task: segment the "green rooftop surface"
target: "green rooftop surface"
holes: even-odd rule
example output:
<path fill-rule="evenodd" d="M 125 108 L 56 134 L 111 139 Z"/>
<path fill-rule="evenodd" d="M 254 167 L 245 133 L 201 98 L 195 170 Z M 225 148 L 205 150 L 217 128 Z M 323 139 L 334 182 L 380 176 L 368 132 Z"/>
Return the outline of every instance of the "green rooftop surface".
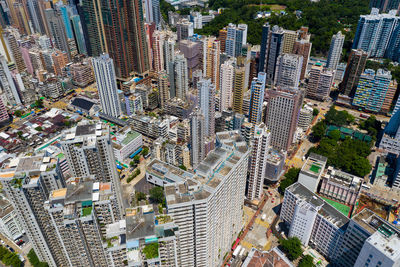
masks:
<path fill-rule="evenodd" d="M 124 145 L 130 144 L 128 143 L 130 142 L 136 138 L 140 135 L 138 132 L 134 131 L 130 131 L 129 134 L 128 132 L 125 138 L 122 142 L 123 146 Z"/>
<path fill-rule="evenodd" d="M 90 215 L 92 211 L 92 207 L 85 207 L 87 208 L 82 208 L 82 216 L 84 217 Z"/>
<path fill-rule="evenodd" d="M 345 134 L 352 135 L 354 131 L 355 130 L 349 129 L 351 128 L 342 127 L 341 126 L 340 131 Z"/>
<path fill-rule="evenodd" d="M 347 217 L 350 211 L 350 207 L 349 207 L 345 205 L 330 199 L 323 197 L 320 196 L 321 198 L 331 205 L 336 209 Z"/>
<path fill-rule="evenodd" d="M 64 155 L 63 153 L 59 153 L 57 156 L 57 158 L 61 159 L 65 156 Z"/>
<path fill-rule="evenodd" d="M 310 171 L 314 172 L 315 173 L 319 173 L 319 172 L 321 168 L 320 166 L 314 164 L 310 167 Z"/>

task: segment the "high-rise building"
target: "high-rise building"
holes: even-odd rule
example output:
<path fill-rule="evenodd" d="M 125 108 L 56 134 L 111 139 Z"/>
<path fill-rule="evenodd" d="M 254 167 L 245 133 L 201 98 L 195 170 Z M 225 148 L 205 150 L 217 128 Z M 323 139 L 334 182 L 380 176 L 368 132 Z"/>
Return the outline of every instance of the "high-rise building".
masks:
<path fill-rule="evenodd" d="M 0 123 L 6 121 L 10 119 L 8 118 L 10 118 L 6 108 L 4 104 L 2 99 L 0 97 Z"/>
<path fill-rule="evenodd" d="M 88 62 L 84 62 L 82 63 L 77 63 L 71 64 L 70 69 L 72 75 L 73 83 L 78 86 L 83 88 L 85 87 L 89 84 L 93 82 L 94 82 L 94 78 L 92 66 Z"/>
<path fill-rule="evenodd" d="M 170 62 L 174 61 L 175 52 L 174 47 L 175 49 L 176 40 L 174 36 L 169 35 L 165 40 L 163 45 L 164 63 L 164 69 L 167 70 L 167 73 L 170 74 L 172 70 L 171 69 L 173 68 L 170 68 Z"/>
<path fill-rule="evenodd" d="M 231 23 L 227 26 L 227 33 L 225 43 L 225 53 L 231 57 L 235 57 L 239 56 L 242 52 L 242 46 L 246 44 L 247 42 L 247 26 L 248 25 L 244 24 L 235 25 Z"/>
<path fill-rule="evenodd" d="M 227 110 L 232 107 L 233 99 L 233 93 L 232 89 L 234 88 L 235 67 L 236 61 L 233 57 L 221 65 L 220 72 L 221 70 L 220 81 L 220 99 L 219 110 L 222 111 Z"/>
<path fill-rule="evenodd" d="M 141 74 L 149 70 L 150 66 L 148 55 L 148 50 L 144 25 L 142 2 L 138 0 L 130 1 L 123 0 L 123 1 L 116 2 L 104 0 L 105 1 L 101 1 L 101 13 L 105 37 L 107 45 L 107 52 L 113 60 L 114 63 L 116 76 L 123 79 L 130 78 L 131 72 L 135 72 Z"/>
<path fill-rule="evenodd" d="M 170 72 L 170 97 L 172 98 L 177 97 L 180 99 L 185 100 L 186 98 L 186 94 L 188 91 L 189 82 L 188 77 L 188 72 L 187 61 L 183 54 L 179 53 L 177 53 L 174 58 L 174 62 L 170 62 L 173 69 L 174 70 Z"/>
<path fill-rule="evenodd" d="M 239 131 L 217 133 L 218 147 L 214 150 L 201 162 L 194 175 L 185 171 L 178 177 L 180 181 L 164 185 L 167 202 L 167 212 L 179 227 L 180 235 L 181 266 L 217 266 L 222 264 L 223 255 L 231 248 L 232 243 L 236 238 L 242 226 L 242 209 L 244 201 L 247 168 L 249 154 L 246 144 L 241 137 Z M 187 188 L 182 191 L 177 188 Z"/>
<path fill-rule="evenodd" d="M 104 113 L 110 116 L 117 117 L 121 116 L 121 108 L 118 96 L 116 80 L 116 77 L 114 69 L 113 60 L 106 53 L 100 56 L 92 59 L 92 63 L 100 99 L 101 106 Z"/>
<path fill-rule="evenodd" d="M 370 0 L 369 7 L 372 8 L 376 8 L 380 10 L 380 12 L 388 12 L 391 10 L 395 10 L 399 11 L 400 7 L 400 1 L 398 0 Z"/>
<path fill-rule="evenodd" d="M 393 10 L 388 12 L 390 14 L 379 14 L 379 10 L 373 7 L 370 15 L 361 15 L 358 24 L 356 33 L 354 38 L 353 45 L 353 49 L 361 49 L 368 53 L 368 57 L 376 57 L 380 58 L 384 57 L 387 48 L 391 37 L 398 23 L 400 17 L 396 16 L 397 11 Z"/>
<path fill-rule="evenodd" d="M 303 64 L 301 72 L 300 78 L 302 81 L 305 77 L 306 72 L 309 58 L 310 57 L 312 44 L 310 41 L 310 34 L 307 33 L 303 36 L 305 36 L 305 38 L 298 40 L 294 43 L 293 49 L 293 53 L 299 55 L 303 56 Z"/>
<path fill-rule="evenodd" d="M 227 35 L 227 31 L 226 28 L 224 28 L 220 30 L 218 36 L 218 40 L 220 43 L 221 48 L 221 52 L 224 53 L 225 51 Z"/>
<path fill-rule="evenodd" d="M 262 118 L 262 108 L 264 100 L 265 87 L 266 79 L 266 74 L 262 72 L 258 73 L 258 77 L 253 79 L 251 87 L 251 92 L 249 116 L 249 122 L 255 124 L 261 122 Z"/>
<path fill-rule="evenodd" d="M 6 60 L 4 56 L 0 55 L 0 81 L 2 92 L 5 93 L 8 103 L 14 105 L 18 105 L 22 104 L 22 100 L 20 95 L 14 82 L 8 65 Z"/>
<path fill-rule="evenodd" d="M 158 72 L 165 69 L 164 68 L 165 64 L 164 63 L 164 47 L 165 33 L 162 31 L 154 31 L 152 37 L 153 38 L 152 43 L 152 60 L 153 60 L 152 64 L 154 71 Z"/>
<path fill-rule="evenodd" d="M 41 156 L 35 156 L 31 157 L 25 157 L 17 158 L 4 165 L 0 173 L 0 180 L 3 190 L 15 209 L 19 219 L 40 261 L 45 261 L 52 267 L 69 265 L 61 242 L 55 238 L 56 234 L 56 229 L 49 223 L 51 219 L 44 207 L 44 202 L 48 200 L 48 192 L 59 189 L 65 186 L 64 178 L 57 160 L 53 158 L 48 158 Z"/>
<path fill-rule="evenodd" d="M 270 133 L 267 129 L 263 123 L 254 126 L 254 134 L 250 141 L 251 147 L 249 166 L 248 168 L 249 172 L 246 195 L 247 199 L 251 200 L 256 199 L 260 199 L 263 194 L 264 177 L 266 168 L 266 164 L 267 156 L 269 152 L 270 137 Z"/>
<path fill-rule="evenodd" d="M 292 54 L 288 54 L 282 53 L 277 59 L 276 74 L 275 72 L 274 82 L 275 86 L 278 86 L 288 88 L 292 88 L 297 90 L 299 86 L 303 60 L 303 56 Z"/>
<path fill-rule="evenodd" d="M 190 144 L 191 148 L 190 152 L 191 156 L 191 165 L 195 169 L 205 157 L 205 130 L 206 126 L 205 123 L 204 116 L 200 110 L 196 110 L 191 114 L 190 123 Z"/>
<path fill-rule="evenodd" d="M 340 62 L 343 47 L 345 36 L 339 31 L 338 33 L 332 36 L 332 38 L 328 55 L 326 67 L 332 70 L 336 70 L 337 66 Z"/>
<path fill-rule="evenodd" d="M 356 50 L 352 50 L 349 57 L 345 73 L 342 81 L 339 86 L 341 92 L 347 96 L 351 96 L 353 95 L 358 84 L 359 79 L 361 75 L 364 70 L 368 56 L 368 53 L 360 49 Z"/>
<path fill-rule="evenodd" d="M 158 73 L 158 86 L 159 100 L 160 106 L 162 109 L 166 106 L 165 105 L 170 98 L 170 93 L 168 84 L 169 78 L 166 72 L 167 71 L 162 71 Z"/>
<path fill-rule="evenodd" d="M 324 69 L 321 63 L 318 63 L 311 67 L 309 74 L 309 81 L 307 85 L 306 94 L 307 97 L 319 100 L 321 101 L 325 99 L 329 96 L 330 90 L 333 82 L 334 76 L 334 71 L 328 69 Z"/>
<path fill-rule="evenodd" d="M 215 86 L 218 91 L 220 87 L 220 53 L 221 55 L 220 46 L 220 42 L 216 38 L 212 37 L 208 37 L 203 43 L 203 73 L 204 77 L 211 79 L 211 81 Z"/>
<path fill-rule="evenodd" d="M 361 74 L 355 94 L 353 100 L 352 104 L 357 107 L 373 112 L 380 112 L 387 92 L 392 78 L 390 71 L 386 71 L 382 69 L 378 69 L 376 73 L 371 69 L 366 69 L 363 74 Z"/>
<path fill-rule="evenodd" d="M 335 266 L 345 267 L 358 266 L 365 266 L 369 259 L 373 266 L 395 266 L 399 264 L 398 253 L 398 249 L 396 255 L 390 252 L 391 247 L 390 242 L 391 238 L 398 239 L 400 232 L 396 227 L 392 225 L 370 210 L 368 209 L 363 209 L 362 211 L 352 217 L 347 227 L 347 228 L 333 262 Z M 382 249 L 382 244 L 388 244 L 388 250 Z M 376 243 L 371 244 L 370 240 L 376 240 Z M 395 259 L 396 264 L 391 264 L 393 259 Z M 378 264 L 380 258 L 382 260 L 382 264 Z"/>
<path fill-rule="evenodd" d="M 193 23 L 186 19 L 182 19 L 176 24 L 177 32 L 177 39 L 178 41 L 187 39 L 188 38 L 192 36 L 194 32 Z"/>
<path fill-rule="evenodd" d="M 145 6 L 145 14 L 146 22 L 149 23 L 150 23 L 154 22 L 157 28 L 158 28 L 161 22 L 160 2 L 159 0 L 146 0 L 145 2 L 144 0 Z"/>
<path fill-rule="evenodd" d="M 121 193 L 121 188 L 119 178 L 116 167 L 114 152 L 111 143 L 109 131 L 108 127 L 99 122 L 98 124 L 83 124 L 73 128 L 64 135 L 61 140 L 61 145 L 69 166 L 71 175 L 75 177 L 85 177 L 93 175 L 98 182 L 111 182 L 114 195 L 118 205 L 118 215 L 120 219 L 123 213 L 123 203 Z"/>
<path fill-rule="evenodd" d="M 271 144 L 275 149 L 287 151 L 293 142 L 293 138 L 297 125 L 299 111 L 302 105 L 303 96 L 303 92 L 298 90 L 293 90 L 282 88 L 273 88 L 266 91 L 268 106 L 267 107 L 265 123 L 267 127 L 271 132 Z"/>
<path fill-rule="evenodd" d="M 34 31 L 41 34 L 46 34 L 46 29 L 45 24 L 46 24 L 44 20 L 41 12 L 40 5 L 38 0 L 34 0 L 32 1 L 28 1 L 26 4 L 32 26 Z"/>
<path fill-rule="evenodd" d="M 202 42 L 198 41 L 193 41 L 188 39 L 186 40 L 181 40 L 179 43 L 179 48 L 180 52 L 184 54 L 184 55 L 187 60 L 188 73 L 190 78 L 194 77 L 193 76 L 193 72 L 201 68 L 202 68 L 201 62 L 202 58 Z"/>
<path fill-rule="evenodd" d="M 215 95 L 216 89 L 214 84 L 212 84 L 211 79 L 201 79 L 198 83 L 198 91 L 199 91 L 198 95 L 199 107 L 204 115 L 205 129 L 205 136 L 208 137 L 214 136 L 215 132 Z"/>
<path fill-rule="evenodd" d="M 88 55 L 87 50 L 86 43 L 80 17 L 78 15 L 74 15 L 70 17 L 71 21 L 72 28 L 73 34 L 79 54 Z"/>
<path fill-rule="evenodd" d="M 51 34 L 52 39 L 56 48 L 64 52 L 68 53 L 68 57 L 70 58 L 71 56 L 70 52 L 71 53 L 67 38 L 66 32 L 64 24 L 61 13 L 59 10 L 50 9 L 46 9 L 45 13 L 46 15 L 46 22 L 47 20 L 49 30 Z"/>
<path fill-rule="evenodd" d="M 233 94 L 233 109 L 235 112 L 243 114 L 243 101 L 245 89 L 245 68 L 246 67 L 242 66 L 241 67 L 237 66 L 234 71 L 234 75 Z"/>
<path fill-rule="evenodd" d="M 22 57 L 19 45 L 18 44 L 17 39 L 14 33 L 10 31 L 6 31 L 3 33 L 3 37 L 6 44 L 7 48 L 4 48 L 7 50 L 11 57 L 8 61 L 13 60 L 16 65 L 19 72 L 23 72 L 26 68 L 26 66 Z"/>
<path fill-rule="evenodd" d="M 381 111 L 382 113 L 386 113 L 388 114 L 391 110 L 394 100 L 394 99 L 397 89 L 398 84 L 396 80 L 392 80 L 390 83 L 387 91 L 383 102 L 381 107 Z"/>
<path fill-rule="evenodd" d="M 292 53 L 295 41 L 297 40 L 298 33 L 296 31 L 288 30 L 284 30 L 283 35 L 282 49 L 282 53 L 286 53 L 288 54 Z"/>

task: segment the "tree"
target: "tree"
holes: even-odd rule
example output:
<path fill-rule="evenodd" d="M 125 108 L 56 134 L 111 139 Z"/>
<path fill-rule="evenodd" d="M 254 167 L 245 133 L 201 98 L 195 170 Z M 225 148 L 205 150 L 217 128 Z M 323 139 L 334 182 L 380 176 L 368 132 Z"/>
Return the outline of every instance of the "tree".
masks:
<path fill-rule="evenodd" d="M 326 133 L 327 128 L 326 124 L 322 121 L 320 121 L 312 127 L 312 135 L 315 141 L 319 141 L 321 138 L 325 136 L 325 131 Z"/>
<path fill-rule="evenodd" d="M 315 266 L 313 262 L 313 257 L 310 255 L 306 255 L 304 256 L 303 256 L 299 263 L 298 267 L 311 267 Z"/>
<path fill-rule="evenodd" d="M 328 134 L 330 138 L 336 141 L 340 140 L 341 134 L 339 130 L 336 129 L 331 131 L 330 130 L 329 134 Z"/>
<path fill-rule="evenodd" d="M 40 126 L 38 126 L 34 129 L 37 131 L 43 131 L 43 128 Z"/>
<path fill-rule="evenodd" d="M 133 161 L 130 161 L 129 165 L 131 166 L 129 167 L 135 167 L 136 165 L 137 164 Z"/>
<path fill-rule="evenodd" d="M 179 168 L 185 171 L 187 171 L 186 165 L 185 167 L 183 164 L 179 166 Z"/>
<path fill-rule="evenodd" d="M 163 203 L 165 201 L 164 192 L 163 188 L 161 187 L 156 186 L 149 190 L 150 198 L 153 202 L 158 203 Z"/>
<path fill-rule="evenodd" d="M 141 154 L 144 156 L 146 156 L 149 152 L 149 148 L 145 146 L 144 146 Z"/>
<path fill-rule="evenodd" d="M 317 108 L 313 108 L 313 116 L 317 116 L 319 114 L 319 110 Z"/>
<path fill-rule="evenodd" d="M 283 195 L 287 187 L 288 187 L 296 182 L 297 182 L 299 173 L 301 169 L 299 168 L 290 168 L 286 174 L 284 176 L 286 177 L 280 182 L 279 189 L 280 193 Z"/>
<path fill-rule="evenodd" d="M 137 191 L 135 194 L 135 196 L 137 200 L 138 201 L 145 200 L 147 199 L 147 195 L 145 193 Z"/>
<path fill-rule="evenodd" d="M 140 155 L 135 155 L 133 159 L 136 164 L 140 163 Z"/>
<path fill-rule="evenodd" d="M 45 262 L 40 262 L 34 250 L 32 249 L 31 249 L 28 254 L 27 256 L 32 266 L 37 267 L 48 267 L 48 264 Z"/>
<path fill-rule="evenodd" d="M 16 110 L 15 112 L 14 110 L 14 115 L 17 117 L 22 117 L 23 113 L 21 110 Z"/>
<path fill-rule="evenodd" d="M 147 259 L 157 258 L 158 256 L 158 249 L 159 245 L 157 241 L 156 243 L 152 243 L 147 245 L 143 248 L 143 252 L 145 255 Z"/>
<path fill-rule="evenodd" d="M 283 250 L 291 261 L 293 261 L 300 257 L 302 255 L 303 251 L 301 247 L 301 241 L 296 237 L 291 237 L 293 238 L 285 239 L 281 238 L 279 241 L 280 244 Z"/>
<path fill-rule="evenodd" d="M 35 106 L 39 108 L 43 108 L 44 107 L 43 104 L 43 100 L 41 99 L 35 101 Z"/>

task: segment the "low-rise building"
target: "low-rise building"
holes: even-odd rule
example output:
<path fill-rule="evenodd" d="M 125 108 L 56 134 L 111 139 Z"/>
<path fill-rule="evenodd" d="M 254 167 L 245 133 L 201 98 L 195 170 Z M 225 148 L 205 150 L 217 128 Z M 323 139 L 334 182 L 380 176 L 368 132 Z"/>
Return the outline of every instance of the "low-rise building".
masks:
<path fill-rule="evenodd" d="M 143 143 L 142 135 L 136 131 L 132 131 L 130 128 L 126 128 L 124 131 L 115 133 L 115 134 L 112 138 L 112 144 L 116 160 L 123 162 L 130 157 L 135 155 L 141 151 Z"/>
<path fill-rule="evenodd" d="M 311 153 L 302 167 L 302 168 L 299 174 L 298 182 L 300 183 L 311 191 L 316 193 L 317 187 L 318 185 L 326 164 L 327 162 L 327 158 L 323 156 L 313 153 Z"/>
<path fill-rule="evenodd" d="M 254 248 L 251 249 L 247 257 L 241 266 L 242 267 L 263 267 L 270 266 L 289 267 L 293 267 L 295 266 L 285 255 L 279 248 L 275 247 L 269 251 L 261 251 Z"/>
<path fill-rule="evenodd" d="M 284 171 L 284 167 L 286 158 L 286 152 L 282 151 L 279 152 L 275 150 L 271 149 L 269 152 L 267 156 L 265 172 L 265 180 L 269 183 L 273 183 L 277 182 Z"/>

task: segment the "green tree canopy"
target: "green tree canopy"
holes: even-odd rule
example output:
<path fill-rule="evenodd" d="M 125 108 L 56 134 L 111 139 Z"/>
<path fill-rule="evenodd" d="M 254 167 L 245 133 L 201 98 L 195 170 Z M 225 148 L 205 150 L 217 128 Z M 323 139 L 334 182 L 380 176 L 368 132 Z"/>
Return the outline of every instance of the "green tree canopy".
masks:
<path fill-rule="evenodd" d="M 163 203 L 165 200 L 164 193 L 164 189 L 161 187 L 156 186 L 149 190 L 150 195 L 150 199 L 155 202 L 158 203 Z"/>
<path fill-rule="evenodd" d="M 325 131 L 326 133 L 327 128 L 326 124 L 322 121 L 320 121 L 312 127 L 312 135 L 315 141 L 319 141 L 321 138 L 325 136 Z"/>
<path fill-rule="evenodd" d="M 28 254 L 27 256 L 29 260 L 29 261 L 33 267 L 48 267 L 48 264 L 45 262 L 40 262 L 34 250 L 32 249 L 31 249 Z"/>
<path fill-rule="evenodd" d="M 315 108 L 313 108 L 313 116 L 317 116 L 319 113 L 319 109 Z"/>
<path fill-rule="evenodd" d="M 313 257 L 310 255 L 306 255 L 304 256 L 303 256 L 299 263 L 298 267 L 311 267 L 315 266 L 313 262 Z"/>
<path fill-rule="evenodd" d="M 279 241 L 280 244 L 283 250 L 291 261 L 293 261 L 300 257 L 302 255 L 303 251 L 301 247 L 301 241 L 296 237 L 291 237 L 293 238 L 285 239 L 281 238 Z"/>

